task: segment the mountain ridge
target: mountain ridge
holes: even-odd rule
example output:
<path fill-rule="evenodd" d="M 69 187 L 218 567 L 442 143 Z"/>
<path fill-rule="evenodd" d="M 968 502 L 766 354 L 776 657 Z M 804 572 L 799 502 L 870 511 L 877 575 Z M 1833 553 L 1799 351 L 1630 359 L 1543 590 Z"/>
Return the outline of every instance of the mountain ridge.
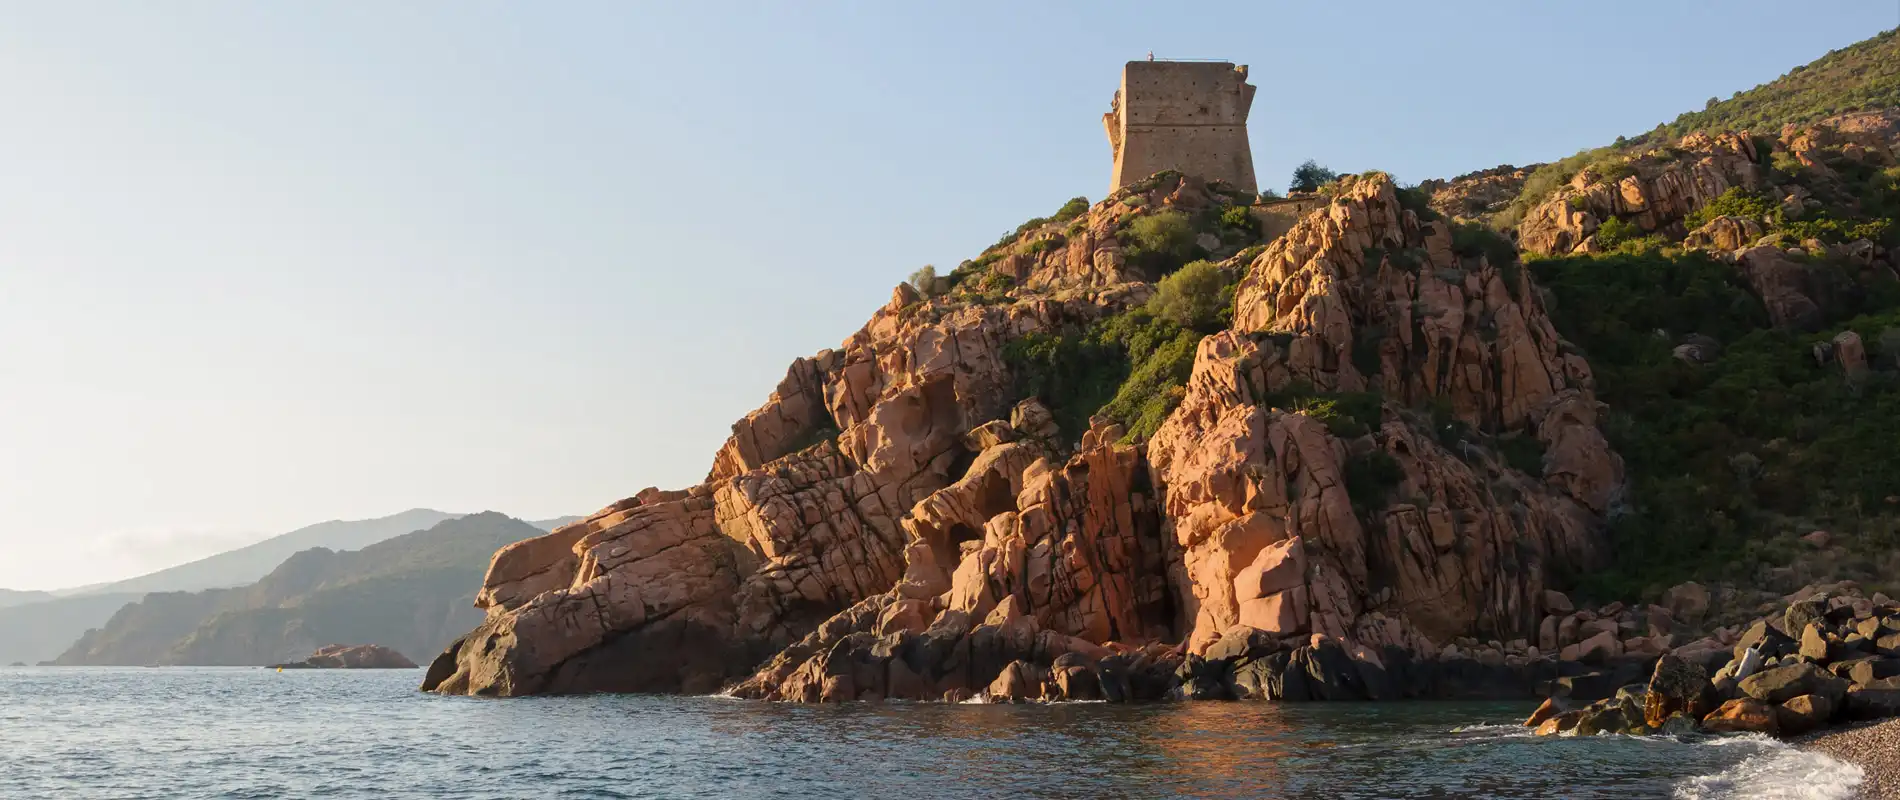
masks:
<path fill-rule="evenodd" d="M 153 592 L 119 609 L 103 626 L 88 631 L 54 661 L 61 665 L 258 665 L 291 661 L 323 645 L 335 643 L 373 643 L 425 657 L 452 635 L 453 629 L 481 616 L 473 608 L 471 577 L 482 572 L 493 549 L 541 533 L 542 529 L 495 512 L 483 512 L 441 521 L 431 527 L 380 541 L 356 550 L 307 549 L 293 554 L 255 584 L 190 592 Z"/>

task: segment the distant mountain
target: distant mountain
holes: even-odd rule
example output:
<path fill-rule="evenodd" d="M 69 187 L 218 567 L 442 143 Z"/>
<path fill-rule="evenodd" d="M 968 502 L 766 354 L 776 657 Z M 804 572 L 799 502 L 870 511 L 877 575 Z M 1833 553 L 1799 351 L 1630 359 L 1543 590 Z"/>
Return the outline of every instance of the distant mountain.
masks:
<path fill-rule="evenodd" d="M 567 524 L 585 519 L 585 517 L 580 515 L 570 515 L 550 519 L 531 521 L 528 523 L 545 531 L 550 531 Z"/>
<path fill-rule="evenodd" d="M 257 665 L 297 660 L 320 646 L 333 643 L 386 645 L 421 663 L 434 657 L 450 640 L 483 619 L 471 602 L 493 553 L 504 545 L 543 534 L 543 529 L 498 513 L 488 512 L 440 522 L 429 528 L 347 552 L 314 547 L 294 554 L 253 585 L 191 592 L 155 592 L 118 610 L 102 627 L 88 631 L 56 660 L 61 665 Z"/>
<path fill-rule="evenodd" d="M 295 553 L 318 547 L 336 550 L 354 550 L 403 534 L 424 529 L 459 515 L 428 509 L 411 509 L 394 515 L 366 520 L 332 521 L 311 525 L 247 546 L 130 579 L 60 591 L 60 596 L 192 591 L 240 586 L 257 581 Z"/>
<path fill-rule="evenodd" d="M 139 599 L 138 594 L 111 593 L 52 599 L 39 602 L 0 608 L 0 664 L 18 662 L 32 664 L 53 659 L 72 643 L 82 632 L 105 623 L 119 609 L 127 603 Z"/>
<path fill-rule="evenodd" d="M 37 591 L 20 591 L 4 589 L 0 589 L 0 608 L 40 602 L 55 598 L 51 593 Z"/>

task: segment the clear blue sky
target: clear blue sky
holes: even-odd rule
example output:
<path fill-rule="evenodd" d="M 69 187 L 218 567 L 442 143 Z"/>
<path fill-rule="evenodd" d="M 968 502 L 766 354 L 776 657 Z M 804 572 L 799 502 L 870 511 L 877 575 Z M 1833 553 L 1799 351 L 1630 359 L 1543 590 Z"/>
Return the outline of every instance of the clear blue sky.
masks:
<path fill-rule="evenodd" d="M 1250 124 L 1261 183 L 1276 186 L 1306 157 L 1347 172 L 1384 167 L 1406 181 L 1549 159 L 1635 133 L 1900 22 L 1894 2 L 1726 3 L 1227 3 L 946 3 L 928 11 L 909 3 L 181 3 L 11 3 L 0 11 L 0 587 L 46 588 L 122 577 L 323 519 L 371 517 L 417 506 L 538 516 L 586 512 L 649 485 L 680 487 L 702 478 L 731 421 L 762 401 L 793 357 L 838 344 L 918 265 L 949 266 L 1073 195 L 1102 196 L 1111 162 L 1100 122 L 1126 59 L 1217 56 L 1252 65 L 1258 91 Z"/>

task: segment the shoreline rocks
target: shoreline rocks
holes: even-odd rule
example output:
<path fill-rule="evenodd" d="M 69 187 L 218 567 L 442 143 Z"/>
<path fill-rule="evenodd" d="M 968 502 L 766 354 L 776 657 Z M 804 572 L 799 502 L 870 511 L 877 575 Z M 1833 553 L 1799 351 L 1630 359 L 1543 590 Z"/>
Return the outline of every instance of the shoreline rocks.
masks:
<path fill-rule="evenodd" d="M 1712 641 L 1734 636 L 1733 648 L 1727 651 L 1693 643 L 1659 658 L 1647 684 L 1630 684 L 1582 708 L 1563 711 L 1557 702 L 1547 703 L 1524 722 L 1539 734 L 1618 732 L 1637 734 L 1664 732 L 1757 733 L 1792 738 L 1836 724 L 1900 716 L 1900 638 L 1887 639 L 1889 632 L 1900 633 L 1900 610 L 1882 596 L 1879 603 L 1854 593 L 1812 588 L 1788 597 L 1787 605 L 1759 619 L 1737 636 L 1731 627 Z M 1632 699 L 1641 698 L 1642 714 L 1633 716 Z M 1705 669 L 1716 662 L 1722 662 L 1711 680 Z"/>
<path fill-rule="evenodd" d="M 301 661 L 270 665 L 270 669 L 413 669 L 419 666 L 400 653 L 392 649 L 378 645 L 349 645 L 333 644 L 320 648 Z"/>

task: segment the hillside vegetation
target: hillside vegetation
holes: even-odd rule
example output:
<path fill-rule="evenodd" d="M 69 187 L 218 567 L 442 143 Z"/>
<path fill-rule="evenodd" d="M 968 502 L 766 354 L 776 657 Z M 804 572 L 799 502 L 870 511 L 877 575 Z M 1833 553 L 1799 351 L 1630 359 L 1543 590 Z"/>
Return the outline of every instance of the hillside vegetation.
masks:
<path fill-rule="evenodd" d="M 1638 137 L 1532 170 L 1517 199 L 1490 221 L 1517 232 L 1561 334 L 1586 355 L 1610 413 L 1605 430 L 1629 466 L 1626 501 L 1611 518 L 1616 568 L 1573 578 L 1603 597 L 1654 599 L 1662 587 L 1690 578 L 1789 588 L 1811 580 L 1848 577 L 1893 593 L 1900 584 L 1900 392 L 1900 291 L 1891 254 L 1900 246 L 1900 138 L 1890 126 L 1900 102 L 1900 37 L 1891 30 Z M 1691 177 L 1733 181 L 1732 188 L 1670 209 L 1622 200 L 1632 185 L 1651 190 Z M 1736 157 L 1720 139 L 1678 140 L 1680 134 L 1747 130 L 1754 161 Z M 1865 369 L 1846 368 L 1834 358 L 1836 338 L 1851 333 L 1864 351 Z M 1584 239 L 1551 236 L 1564 228 Z"/>
<path fill-rule="evenodd" d="M 1808 123 L 1851 112 L 1900 107 L 1900 28 L 1832 52 L 1814 62 L 1795 68 L 1776 80 L 1736 94 L 1698 111 L 1687 112 L 1641 138 L 1658 145 L 1694 131 L 1744 130 L 1769 132 L 1788 124 Z"/>

